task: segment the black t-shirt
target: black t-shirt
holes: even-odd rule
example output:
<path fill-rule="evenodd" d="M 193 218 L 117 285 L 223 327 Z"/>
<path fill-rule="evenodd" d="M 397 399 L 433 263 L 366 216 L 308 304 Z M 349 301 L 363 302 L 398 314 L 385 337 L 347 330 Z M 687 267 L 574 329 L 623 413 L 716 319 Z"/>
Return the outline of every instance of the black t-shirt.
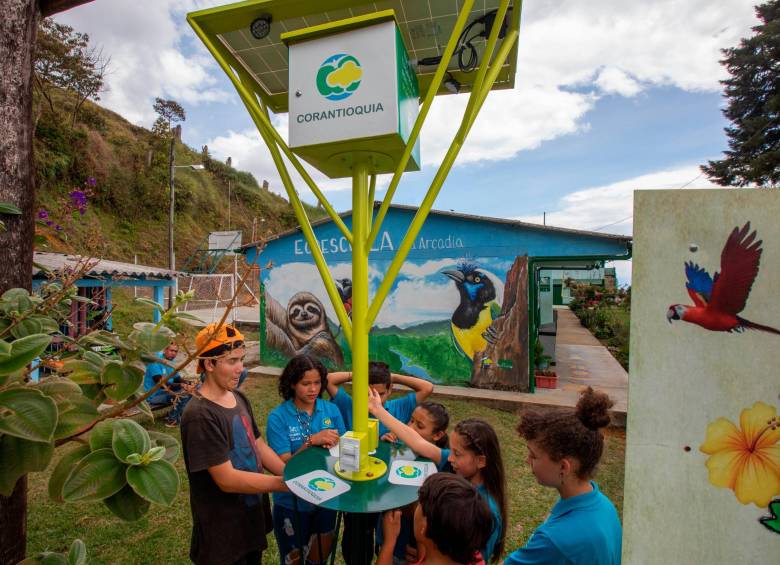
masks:
<path fill-rule="evenodd" d="M 263 472 L 256 440 L 260 435 L 248 400 L 240 391 L 234 391 L 237 403 L 234 408 L 225 408 L 201 396 L 193 396 L 182 415 L 181 430 L 184 459 L 190 486 L 190 501 L 193 523 L 190 557 L 196 565 L 214 565 L 231 564 L 252 551 L 262 551 L 267 547 L 266 534 L 272 527 L 268 495 L 226 493 L 221 490 L 208 472 L 208 468 L 230 460 L 234 468 L 245 471 Z"/>

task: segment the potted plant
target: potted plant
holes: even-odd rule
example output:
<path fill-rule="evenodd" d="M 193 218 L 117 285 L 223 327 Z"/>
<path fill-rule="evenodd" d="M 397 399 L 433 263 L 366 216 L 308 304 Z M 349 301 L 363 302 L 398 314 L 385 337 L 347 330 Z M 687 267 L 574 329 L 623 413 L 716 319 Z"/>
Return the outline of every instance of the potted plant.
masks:
<path fill-rule="evenodd" d="M 544 348 L 537 336 L 534 346 L 535 378 L 535 386 L 538 388 L 557 388 L 557 373 L 553 370 L 549 368 L 549 364 L 552 358 L 544 353 Z"/>

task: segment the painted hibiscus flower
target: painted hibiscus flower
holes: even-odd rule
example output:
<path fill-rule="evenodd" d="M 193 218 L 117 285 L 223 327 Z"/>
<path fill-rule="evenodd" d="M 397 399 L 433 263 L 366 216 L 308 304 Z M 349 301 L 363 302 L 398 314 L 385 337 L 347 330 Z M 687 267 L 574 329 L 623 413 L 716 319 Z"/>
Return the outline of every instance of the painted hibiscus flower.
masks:
<path fill-rule="evenodd" d="M 733 489 L 740 503 L 747 504 L 752 503 L 759 507 L 767 507 L 773 496 L 780 493 L 780 420 L 774 407 L 762 402 L 756 402 L 752 407 L 741 410 L 739 428 L 728 419 L 721 417 L 708 425 L 705 440 L 699 449 L 704 453 L 710 455 L 706 462 L 709 473 L 709 481 L 715 486 Z"/>

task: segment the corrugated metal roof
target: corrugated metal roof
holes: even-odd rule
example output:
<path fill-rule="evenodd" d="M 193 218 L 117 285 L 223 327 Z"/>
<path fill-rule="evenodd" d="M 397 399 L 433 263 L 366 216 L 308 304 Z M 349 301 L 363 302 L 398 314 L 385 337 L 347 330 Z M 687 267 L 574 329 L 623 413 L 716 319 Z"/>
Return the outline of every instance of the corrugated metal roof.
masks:
<path fill-rule="evenodd" d="M 82 261 L 90 260 L 90 268 L 85 272 L 85 276 L 94 277 L 120 277 L 166 279 L 188 275 L 184 273 L 161 268 L 102 259 L 91 259 L 83 256 L 48 252 L 41 252 L 35 251 L 33 259 L 33 277 L 43 273 L 35 264 L 40 265 L 46 269 L 53 271 L 60 271 L 67 268 L 73 269 Z"/>
<path fill-rule="evenodd" d="M 523 228 L 544 231 L 567 233 L 581 236 L 632 242 L 632 236 L 605 233 L 535 224 L 516 220 L 475 215 L 437 210 L 431 210 L 430 214 L 453 217 L 471 220 L 512 225 Z M 262 243 L 267 243 L 301 231 L 300 226 L 272 235 L 265 239 L 243 245 L 239 249 L 245 249 L 257 246 Z M 416 212 L 419 208 L 412 206 L 396 204 L 392 204 L 388 207 Z M 313 227 L 333 221 L 327 216 L 318 220 L 310 222 Z M 338 214 L 343 218 L 351 215 L 351 210 Z M 373 207 L 378 208 L 382 203 L 376 200 Z"/>

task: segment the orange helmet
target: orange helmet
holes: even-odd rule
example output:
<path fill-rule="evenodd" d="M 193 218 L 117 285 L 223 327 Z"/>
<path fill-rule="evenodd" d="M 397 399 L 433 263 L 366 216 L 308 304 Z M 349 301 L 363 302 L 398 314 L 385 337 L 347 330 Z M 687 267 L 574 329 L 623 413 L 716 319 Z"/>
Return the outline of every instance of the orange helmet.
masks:
<path fill-rule="evenodd" d="M 198 357 L 197 372 L 204 372 L 205 368 L 203 364 L 203 359 L 219 357 L 228 352 L 240 347 L 244 347 L 244 336 L 233 325 L 223 324 L 217 329 L 218 323 L 213 323 L 208 325 L 199 332 L 195 339 L 196 350 L 200 351 Z"/>

